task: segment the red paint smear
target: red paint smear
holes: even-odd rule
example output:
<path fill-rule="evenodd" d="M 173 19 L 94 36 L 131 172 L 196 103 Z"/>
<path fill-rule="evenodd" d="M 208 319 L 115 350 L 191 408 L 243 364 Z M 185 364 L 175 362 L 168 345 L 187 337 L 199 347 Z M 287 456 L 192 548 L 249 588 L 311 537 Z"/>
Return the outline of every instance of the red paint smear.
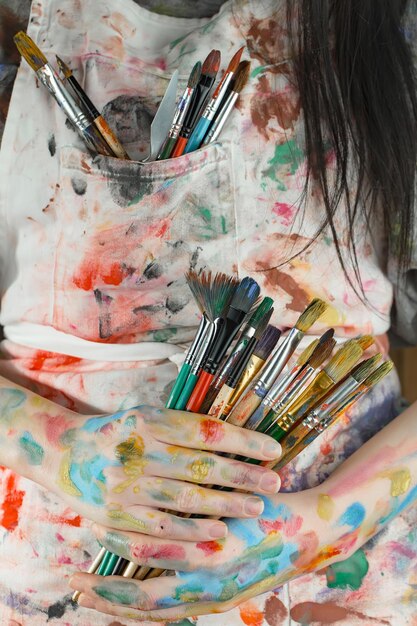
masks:
<path fill-rule="evenodd" d="M 169 544 L 165 544 L 158 546 L 151 545 L 138 545 L 133 548 L 132 553 L 133 557 L 137 559 L 185 559 L 185 551 L 183 547 Z"/>
<path fill-rule="evenodd" d="M 329 442 L 326 442 L 322 444 L 320 448 L 320 451 L 323 456 L 326 456 L 330 454 L 332 450 L 332 448 Z"/>
<path fill-rule="evenodd" d="M 59 446 L 61 437 L 73 424 L 73 422 L 68 420 L 63 416 L 58 415 L 52 416 L 41 415 L 40 417 L 43 417 L 45 422 L 45 431 L 48 442 L 55 446 Z"/>
<path fill-rule="evenodd" d="M 204 442 L 209 444 L 213 444 L 221 441 L 224 435 L 224 426 L 220 421 L 212 419 L 203 419 L 200 425 L 200 429 L 201 437 Z"/>
<path fill-rule="evenodd" d="M 2 505 L 3 514 L 1 522 L 0 522 L 3 527 L 10 532 L 13 532 L 18 525 L 19 511 L 22 505 L 25 492 L 17 489 L 17 486 L 19 478 L 14 474 L 10 473 L 6 482 L 6 493 Z"/>
<path fill-rule="evenodd" d="M 264 609 L 265 619 L 269 626 L 280 626 L 284 624 L 287 620 L 288 612 L 287 607 L 283 603 L 277 596 L 273 595 L 266 600 Z"/>
<path fill-rule="evenodd" d="M 45 361 L 51 359 L 53 363 L 53 368 L 66 367 L 73 364 L 81 361 L 82 359 L 79 358 L 47 351 L 37 350 L 39 351 L 35 351 L 33 358 L 29 361 L 28 368 L 30 370 L 39 370 L 44 369 Z M 48 370 L 52 365 L 48 363 Z"/>
<path fill-rule="evenodd" d="M 205 553 L 205 556 L 210 556 L 215 553 L 220 551 L 223 550 L 223 545 L 216 541 L 206 541 L 204 542 L 200 542 L 196 544 L 196 547 L 201 550 Z"/>
<path fill-rule="evenodd" d="M 102 283 L 116 286 L 121 284 L 124 279 L 129 276 L 131 272 L 129 268 L 121 266 L 120 263 L 116 262 L 111 263 L 108 267 L 100 267 L 99 262 L 88 260 L 80 266 L 77 274 L 73 278 L 74 284 L 79 288 L 86 291 L 90 290 Z"/>
<path fill-rule="evenodd" d="M 62 516 L 54 515 L 48 515 L 48 521 L 55 524 L 59 524 L 66 525 L 74 527 L 78 527 L 77 528 L 81 526 L 82 518 L 78 515 L 73 518 L 70 519 Z"/>
<path fill-rule="evenodd" d="M 301 528 L 303 521 L 302 516 L 292 516 L 290 519 L 285 521 L 281 519 L 275 520 L 259 520 L 259 526 L 263 532 L 269 534 L 273 534 L 278 532 L 282 532 L 286 537 L 293 537 Z"/>
<path fill-rule="evenodd" d="M 292 619 L 301 624 L 309 624 L 312 622 L 318 622 L 321 624 L 332 624 L 336 622 L 345 620 L 350 617 L 355 617 L 366 621 L 368 624 L 372 622 L 389 625 L 389 622 L 380 618 L 374 618 L 366 615 L 360 612 L 350 610 L 332 603 L 321 604 L 312 602 L 304 602 L 298 604 L 291 609 L 290 614 Z"/>
<path fill-rule="evenodd" d="M 286 226 L 290 226 L 293 218 L 293 211 L 294 207 L 288 204 L 284 203 L 276 202 L 273 207 L 272 210 L 274 214 L 281 218 L 282 222 Z"/>
<path fill-rule="evenodd" d="M 239 606 L 240 616 L 242 620 L 246 626 L 262 626 L 264 619 L 264 615 L 253 602 L 246 602 Z"/>

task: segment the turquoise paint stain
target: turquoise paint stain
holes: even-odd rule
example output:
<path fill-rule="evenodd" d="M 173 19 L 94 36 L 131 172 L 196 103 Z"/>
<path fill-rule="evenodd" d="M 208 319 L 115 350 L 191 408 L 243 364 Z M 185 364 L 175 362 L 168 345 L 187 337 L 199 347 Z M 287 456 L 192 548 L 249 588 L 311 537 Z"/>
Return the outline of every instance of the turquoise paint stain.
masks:
<path fill-rule="evenodd" d="M 10 389 L 2 389 L 0 392 L 0 407 L 1 419 L 10 420 L 13 416 L 13 411 L 23 405 L 26 400 L 26 394 L 20 390 Z"/>
<path fill-rule="evenodd" d="M 42 447 L 36 442 L 30 432 L 26 431 L 22 434 L 19 440 L 19 445 L 25 454 L 27 460 L 30 465 L 41 465 L 44 457 L 44 451 Z"/>
<path fill-rule="evenodd" d="M 412 490 L 408 492 L 407 496 L 401 502 L 399 496 L 391 498 L 392 504 L 392 508 L 391 512 L 384 517 L 379 519 L 378 524 L 384 524 L 390 521 L 394 518 L 406 508 L 412 504 L 417 500 L 417 485 Z"/>
<path fill-rule="evenodd" d="M 222 215 L 220 219 L 221 219 L 221 224 L 222 234 L 227 234 L 228 230 L 227 227 L 226 218 Z"/>
<path fill-rule="evenodd" d="M 265 70 L 271 66 L 261 66 L 257 68 L 254 68 L 251 73 L 251 78 L 256 78 L 259 74 L 264 73 Z"/>
<path fill-rule="evenodd" d="M 285 182 L 285 177 L 289 174 L 295 174 L 295 173 L 302 162 L 306 157 L 293 139 L 275 147 L 274 156 L 268 162 L 269 167 L 262 172 L 263 175 L 276 183 L 278 190 L 283 191 L 287 189 Z M 266 187 L 264 183 L 262 187 Z"/>
<path fill-rule="evenodd" d="M 365 517 L 366 512 L 364 507 L 360 502 L 355 502 L 347 508 L 345 512 L 340 516 L 337 522 L 337 525 L 342 526 L 346 525 L 352 527 L 352 529 L 358 528 L 362 523 Z"/>
<path fill-rule="evenodd" d="M 100 505 L 104 504 L 103 493 L 106 480 L 104 475 L 104 471 L 107 467 L 120 465 L 117 461 L 111 461 L 100 455 L 96 455 L 90 460 L 85 460 L 81 463 L 71 463 L 69 471 L 70 477 L 73 483 L 82 494 L 81 499 L 82 501 L 92 505 Z"/>
<path fill-rule="evenodd" d="M 83 431 L 91 433 L 97 432 L 104 427 L 112 423 L 113 422 L 123 418 L 126 414 L 126 411 L 124 410 L 108 416 L 94 417 L 86 421 L 82 428 Z"/>
<path fill-rule="evenodd" d="M 332 589 L 335 588 L 356 590 L 360 588 L 365 577 L 369 569 L 369 565 L 365 554 L 363 550 L 359 549 L 347 559 L 333 564 L 327 567 L 325 571 L 327 582 L 327 586 Z"/>

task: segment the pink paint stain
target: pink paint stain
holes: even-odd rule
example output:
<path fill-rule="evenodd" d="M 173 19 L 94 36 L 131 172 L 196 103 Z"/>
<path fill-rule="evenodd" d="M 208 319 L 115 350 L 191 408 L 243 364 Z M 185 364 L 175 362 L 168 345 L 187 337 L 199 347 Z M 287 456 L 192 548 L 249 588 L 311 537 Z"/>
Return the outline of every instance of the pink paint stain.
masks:
<path fill-rule="evenodd" d="M 46 414 L 36 415 L 41 417 L 45 423 L 45 431 L 48 442 L 57 447 L 61 446 L 60 445 L 61 438 L 66 431 L 73 426 L 73 422 L 61 415 L 49 416 Z"/>
<path fill-rule="evenodd" d="M 281 531 L 283 535 L 287 537 L 292 537 L 300 530 L 302 526 L 303 520 L 301 516 L 292 516 L 291 518 L 285 521 L 281 519 L 275 520 L 259 520 L 258 523 L 261 529 L 265 533 L 270 534 L 274 534 Z"/>
<path fill-rule="evenodd" d="M 164 559 L 168 560 L 181 559 L 185 559 L 185 551 L 183 547 L 170 544 L 154 545 L 150 545 L 140 545 L 133 547 L 132 554 L 135 559 Z"/>
<path fill-rule="evenodd" d="M 294 207 L 288 204 L 284 203 L 276 202 L 272 209 L 273 213 L 279 217 L 285 226 L 290 226 L 292 222 L 293 218 L 293 211 Z"/>

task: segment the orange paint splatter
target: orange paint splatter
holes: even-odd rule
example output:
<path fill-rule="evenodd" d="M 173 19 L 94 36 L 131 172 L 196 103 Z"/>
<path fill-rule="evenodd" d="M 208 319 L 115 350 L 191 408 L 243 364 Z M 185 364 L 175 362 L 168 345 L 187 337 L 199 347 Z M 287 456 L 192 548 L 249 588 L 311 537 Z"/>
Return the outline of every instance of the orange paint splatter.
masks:
<path fill-rule="evenodd" d="M 74 527 L 80 527 L 81 525 L 82 518 L 78 515 L 72 518 L 67 518 L 63 516 L 53 515 L 48 515 L 48 521 L 54 524 L 58 524 L 67 525 Z"/>
<path fill-rule="evenodd" d="M 30 361 L 28 365 L 28 370 L 40 370 L 45 369 L 45 361 L 49 360 L 52 362 L 48 364 L 48 369 L 56 370 L 58 368 L 64 368 L 79 362 L 82 360 L 79 358 L 47 351 L 37 350 L 39 351 L 35 351 L 34 356 Z"/>
<path fill-rule="evenodd" d="M 4 477 L 7 476 L 5 487 L 6 494 L 2 504 L 2 509 L 3 515 L 0 523 L 4 528 L 10 532 L 13 532 L 17 526 L 19 517 L 19 510 L 22 505 L 25 492 L 17 489 L 18 481 L 19 479 L 17 475 L 9 472 L 9 470 L 2 468 L 4 472 Z"/>
<path fill-rule="evenodd" d="M 264 619 L 264 614 L 258 608 L 254 603 L 249 601 L 250 602 L 246 602 L 239 606 L 240 616 L 242 620 L 246 626 L 262 626 Z"/>
<path fill-rule="evenodd" d="M 219 442 L 223 438 L 224 434 L 224 428 L 223 424 L 219 421 L 214 419 L 206 419 L 202 421 L 200 427 L 200 433 L 202 440 L 206 443 L 213 444 Z"/>
<path fill-rule="evenodd" d="M 204 552 L 205 556 L 210 556 L 215 553 L 223 550 L 223 545 L 216 541 L 203 541 L 205 542 L 200 542 L 196 544 L 196 547 Z"/>

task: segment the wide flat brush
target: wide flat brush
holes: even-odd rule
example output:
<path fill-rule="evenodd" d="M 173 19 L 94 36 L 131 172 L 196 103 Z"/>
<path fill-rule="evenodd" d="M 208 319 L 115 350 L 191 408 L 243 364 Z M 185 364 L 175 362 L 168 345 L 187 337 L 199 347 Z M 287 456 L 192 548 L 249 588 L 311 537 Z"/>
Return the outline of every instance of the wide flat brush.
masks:
<path fill-rule="evenodd" d="M 228 422 L 239 426 L 243 425 L 257 408 L 284 368 L 305 334 L 323 313 L 327 307 L 326 303 L 319 299 L 314 299 L 300 316 L 295 325 L 288 334 L 277 346 L 267 362 L 259 374 L 248 387 L 237 404 L 233 408 L 228 417 Z"/>
<path fill-rule="evenodd" d="M 113 152 L 98 131 L 93 122 L 82 110 L 65 86 L 53 68 L 48 62 L 47 58 L 29 36 L 25 33 L 21 31 L 14 36 L 14 41 L 20 53 L 35 73 L 40 82 L 46 87 L 73 126 L 77 131 L 89 149 L 93 152 L 109 156 L 114 156 Z"/>
<path fill-rule="evenodd" d="M 231 91 L 224 104 L 222 104 L 211 126 L 202 143 L 203 146 L 213 142 L 217 140 L 231 114 L 240 95 L 249 80 L 250 72 L 250 61 L 242 61 L 239 65 L 234 78 Z"/>
<path fill-rule="evenodd" d="M 183 94 L 178 103 L 174 116 L 171 128 L 159 154 L 157 160 L 169 159 L 176 143 L 192 101 L 194 91 L 200 79 L 202 70 L 201 62 L 198 61 L 194 66 L 189 77 L 187 86 Z"/>
<path fill-rule="evenodd" d="M 353 398 L 358 399 L 357 391 L 359 387 L 375 369 L 382 357 L 380 353 L 359 363 L 350 373 L 350 374 L 325 396 L 307 415 L 298 426 L 294 429 L 281 440 L 282 454 L 277 468 L 276 462 L 267 465 L 279 469 L 295 457 L 303 447 L 302 441 L 309 433 L 323 421 L 329 418 L 331 419 L 335 412 L 340 412 L 341 407 L 346 407 L 346 400 L 351 404 Z"/>
<path fill-rule="evenodd" d="M 212 347 L 206 362 L 203 367 L 197 383 L 191 395 L 186 408 L 189 411 L 198 412 L 204 400 L 206 394 L 212 382 L 220 364 L 239 329 L 246 315 L 258 298 L 260 291 L 259 285 L 252 278 L 246 277 L 241 281 L 234 294 L 227 313 L 221 326 L 219 334 Z"/>
<path fill-rule="evenodd" d="M 297 399 L 292 403 L 286 407 L 284 411 L 266 432 L 278 441 L 295 426 L 298 420 L 308 411 L 326 394 L 328 390 L 336 384 L 348 373 L 361 357 L 363 352 L 360 346 L 353 341 L 349 341 L 339 349 L 326 366 L 316 375 L 314 379 Z"/>
<path fill-rule="evenodd" d="M 71 86 L 89 117 L 93 120 L 95 125 L 105 141 L 108 145 L 116 157 L 121 159 L 130 160 L 129 156 L 115 134 L 76 79 L 70 67 L 56 54 L 57 63 L 62 75 L 68 82 Z"/>
<path fill-rule="evenodd" d="M 185 148 L 185 153 L 191 152 L 199 148 L 203 141 L 215 116 L 223 102 L 229 87 L 238 67 L 244 48 L 242 46 L 235 54 L 231 60 L 224 75 L 217 86 L 205 109 L 197 123 Z"/>
<path fill-rule="evenodd" d="M 265 328 L 272 314 L 273 299 L 266 297 L 262 301 L 251 316 L 241 333 L 236 345 L 229 356 L 221 367 L 209 389 L 200 410 L 201 413 L 207 413 L 221 388 L 225 383 L 235 364 L 239 361 L 241 353 L 245 350 L 246 346 L 255 333 L 260 324 L 264 324 Z M 268 316 L 265 324 L 266 315 Z"/>
<path fill-rule="evenodd" d="M 219 50 L 212 50 L 203 63 L 200 79 L 194 91 L 191 103 L 173 151 L 170 157 L 177 157 L 183 154 L 189 139 L 199 117 L 209 97 L 211 89 L 215 81 L 216 76 L 220 66 L 221 56 Z"/>

